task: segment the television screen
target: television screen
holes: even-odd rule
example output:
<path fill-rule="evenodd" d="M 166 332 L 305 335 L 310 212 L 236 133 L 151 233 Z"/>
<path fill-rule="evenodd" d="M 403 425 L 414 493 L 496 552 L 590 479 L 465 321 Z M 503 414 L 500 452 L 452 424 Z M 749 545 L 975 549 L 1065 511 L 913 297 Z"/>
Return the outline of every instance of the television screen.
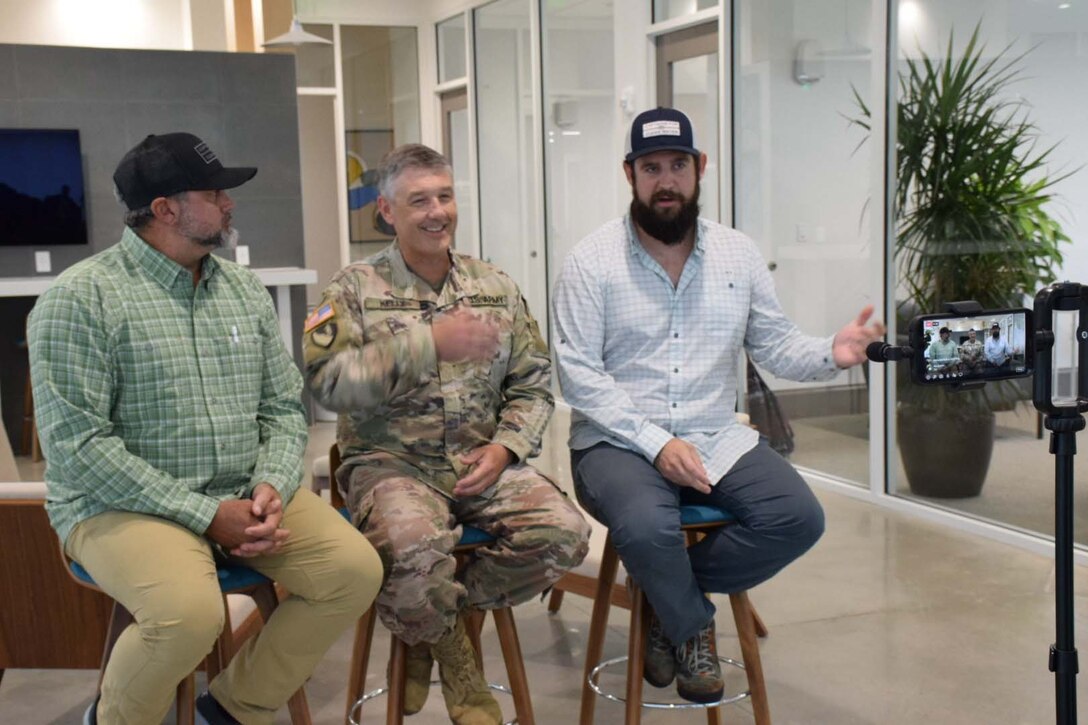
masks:
<path fill-rule="evenodd" d="M 79 134 L 76 130 L 0 129 L 0 246 L 42 246 L 87 244 L 85 195 Z"/>

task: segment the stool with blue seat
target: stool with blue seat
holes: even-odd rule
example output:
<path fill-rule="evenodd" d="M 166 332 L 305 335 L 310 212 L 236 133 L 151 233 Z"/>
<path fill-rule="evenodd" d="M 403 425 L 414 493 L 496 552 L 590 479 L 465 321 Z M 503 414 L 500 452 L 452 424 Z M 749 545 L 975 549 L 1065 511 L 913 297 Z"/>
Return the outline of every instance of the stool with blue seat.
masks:
<path fill-rule="evenodd" d="M 262 620 L 267 621 L 278 604 L 278 598 L 273 581 L 251 568 L 239 564 L 218 563 L 217 574 L 226 612 L 226 618 L 222 632 L 204 662 L 208 682 L 226 668 L 237 649 L 227 603 L 227 594 L 245 594 L 253 599 Z M 131 614 L 115 600 L 102 659 L 98 686 L 100 687 L 106 666 L 114 645 L 121 634 L 134 620 Z M 178 684 L 176 710 L 177 724 L 182 725 L 194 725 L 195 673 L 191 673 Z M 290 698 L 288 705 L 293 725 L 312 725 L 304 688 L 300 688 Z M 90 575 L 80 564 L 66 558 L 69 573 L 78 584 L 97 591 L 101 590 Z"/>
<path fill-rule="evenodd" d="M 366 702 L 380 696 L 386 696 L 386 725 L 399 725 L 403 722 L 404 696 L 406 680 L 407 645 L 395 636 L 391 637 L 388 686 L 364 693 L 365 683 L 377 614 L 373 604 L 357 623 L 348 687 L 345 721 L 348 725 L 359 725 L 362 721 L 362 709 Z M 517 724 L 531 725 L 535 723 L 521 648 L 511 607 L 491 609 L 510 684 L 508 688 L 491 683 L 490 688 L 508 693 L 513 699 Z M 485 531 L 469 526 L 463 526 L 461 538 L 452 553 L 456 556 L 458 572 L 469 561 L 477 549 L 494 543 L 496 539 Z M 330 485 L 330 502 L 350 521 L 350 514 L 337 487 L 335 473 L 340 465 L 340 456 L 337 444 L 332 444 L 329 457 Z M 480 635 L 486 612 L 472 609 L 468 614 L 467 629 L 476 653 L 477 664 L 483 669 Z"/>
<path fill-rule="evenodd" d="M 595 702 L 598 695 L 625 704 L 625 725 L 639 725 L 642 707 L 665 709 L 706 709 L 708 724 L 720 723 L 720 706 L 744 699 L 750 699 L 756 725 L 770 725 L 770 716 L 757 639 L 767 633 L 744 591 L 729 595 L 742 655 L 742 663 L 720 657 L 724 663 L 745 669 L 749 691 L 725 697 L 719 702 L 706 705 L 699 703 L 668 703 L 644 702 L 642 696 L 644 652 L 648 629 L 648 604 L 640 588 L 629 581 L 630 625 L 627 656 L 601 661 L 610 607 L 618 599 L 614 590 L 619 559 L 609 533 L 605 541 L 597 584 L 587 646 L 581 702 L 580 725 L 591 725 L 594 719 Z M 736 523 L 735 517 L 726 510 L 708 506 L 684 505 L 680 507 L 682 529 L 690 546 L 708 531 Z M 624 661 L 628 664 L 625 695 L 621 697 L 605 693 L 597 683 L 601 670 Z"/>

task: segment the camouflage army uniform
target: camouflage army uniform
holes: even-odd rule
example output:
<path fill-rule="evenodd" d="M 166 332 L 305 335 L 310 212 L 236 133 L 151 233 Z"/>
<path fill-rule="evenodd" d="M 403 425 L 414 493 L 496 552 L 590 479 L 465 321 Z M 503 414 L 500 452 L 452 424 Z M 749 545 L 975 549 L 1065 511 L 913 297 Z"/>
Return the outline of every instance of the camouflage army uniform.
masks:
<path fill-rule="evenodd" d="M 440 293 L 409 271 L 395 242 L 383 251 L 337 273 L 305 327 L 303 340 L 308 386 L 319 403 L 339 413 L 338 440 L 344 462 L 336 476 L 347 497 L 354 520 L 382 556 L 388 577 L 376 603 L 384 625 L 408 644 L 435 641 L 452 626 L 461 607 L 494 608 L 519 603 L 542 591 L 586 556 L 589 528 L 582 516 L 557 487 L 523 460 L 536 453 L 553 408 L 548 351 L 516 285 L 507 275 L 487 263 L 453 252 L 451 270 Z M 430 326 L 431 318 L 457 306 L 488 317 L 500 327 L 499 353 L 490 361 L 438 362 Z M 459 457 L 489 442 L 505 445 L 516 459 L 491 487 L 476 497 L 454 498 L 455 482 L 469 471 Z M 463 522 L 498 536 L 496 544 L 481 550 L 457 582 L 452 549 L 459 539 Z"/>

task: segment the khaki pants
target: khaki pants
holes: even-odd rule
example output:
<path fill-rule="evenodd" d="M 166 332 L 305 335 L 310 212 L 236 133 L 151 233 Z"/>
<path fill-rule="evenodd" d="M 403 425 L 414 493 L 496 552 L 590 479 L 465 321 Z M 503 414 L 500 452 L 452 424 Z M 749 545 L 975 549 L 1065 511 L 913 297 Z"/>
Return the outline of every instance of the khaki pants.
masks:
<path fill-rule="evenodd" d="M 224 609 L 209 541 L 184 527 L 156 516 L 110 511 L 80 522 L 66 541 L 66 554 L 83 565 L 102 589 L 132 613 L 135 622 L 122 633 L 111 656 L 104 677 L 98 713 L 99 722 L 128 725 L 159 724 L 170 707 L 177 684 L 207 656 L 224 623 Z M 292 534 L 277 554 L 239 560 L 283 585 L 291 593 L 256 636 L 247 641 L 209 688 L 220 704 L 242 723 L 271 723 L 275 713 L 305 681 L 332 643 L 367 609 L 379 590 L 382 578 L 381 562 L 372 546 L 329 505 L 309 491 L 301 488 L 286 507 L 283 524 Z"/>

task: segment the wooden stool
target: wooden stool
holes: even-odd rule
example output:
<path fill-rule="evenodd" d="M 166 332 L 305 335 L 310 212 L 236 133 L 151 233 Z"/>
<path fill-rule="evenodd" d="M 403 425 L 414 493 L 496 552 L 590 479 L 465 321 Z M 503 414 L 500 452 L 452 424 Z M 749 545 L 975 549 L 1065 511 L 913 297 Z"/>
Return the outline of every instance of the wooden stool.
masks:
<path fill-rule="evenodd" d="M 236 650 L 226 597 L 229 594 L 246 594 L 253 598 L 263 621 L 267 621 L 278 604 L 274 582 L 256 571 L 242 565 L 222 564 L 217 566 L 217 572 L 227 614 L 222 632 L 204 662 L 204 666 L 209 682 L 228 665 Z M 100 690 L 105 670 L 114 645 L 126 627 L 134 621 L 132 615 L 115 600 L 101 663 L 98 685 Z M 195 673 L 190 673 L 177 686 L 176 718 L 178 725 L 193 725 L 195 717 Z M 293 725 L 312 725 L 304 688 L 300 687 L 290 698 L 288 705 Z M 87 571 L 79 564 L 66 558 L 69 573 L 77 583 L 95 591 L 102 591 Z"/>
<path fill-rule="evenodd" d="M 397 637 L 391 636 L 388 686 L 363 694 L 377 614 L 373 604 L 357 623 L 347 694 L 345 721 L 348 725 L 359 725 L 362 721 L 362 708 L 366 701 L 387 694 L 386 725 L 399 725 L 403 724 L 404 695 L 406 680 L 407 645 Z M 493 684 L 489 687 L 511 694 L 514 704 L 517 722 L 521 725 L 531 725 L 535 723 L 520 644 L 511 607 L 491 609 L 510 683 L 509 689 Z M 457 559 L 457 571 L 461 570 L 471 559 L 477 549 L 493 543 L 496 539 L 482 530 L 465 525 L 459 542 L 453 551 Z M 334 443 L 330 449 L 329 461 L 330 481 L 330 502 L 350 521 L 350 514 L 340 493 L 335 477 L 341 461 L 338 447 Z M 472 609 L 467 615 L 468 633 L 476 652 L 477 664 L 483 669 L 480 635 L 486 612 Z"/>
<path fill-rule="evenodd" d="M 714 705 L 691 704 L 692 709 L 706 707 L 708 723 L 714 725 L 720 722 L 720 705 L 750 697 L 756 725 L 770 725 L 770 716 L 757 639 L 760 629 L 765 636 L 766 631 L 751 605 L 746 591 L 729 595 L 742 655 L 743 664 L 726 661 L 744 667 L 750 690 Z M 621 606 L 626 602 L 616 600 L 615 581 L 619 560 L 609 534 L 605 543 L 591 619 L 582 689 L 580 725 L 593 724 L 596 699 L 595 680 L 591 680 L 604 665 L 621 662 L 624 658 L 601 662 L 609 610 L 613 602 Z M 638 725 L 641 716 L 644 654 L 648 629 L 647 604 L 641 590 L 632 583 L 628 601 L 631 612 L 627 661 L 627 679 L 625 696 L 622 700 L 626 707 L 625 725 Z M 681 528 L 686 532 L 689 546 L 708 530 L 728 525 L 734 522 L 732 515 L 723 510 L 705 506 L 681 506 Z"/>

